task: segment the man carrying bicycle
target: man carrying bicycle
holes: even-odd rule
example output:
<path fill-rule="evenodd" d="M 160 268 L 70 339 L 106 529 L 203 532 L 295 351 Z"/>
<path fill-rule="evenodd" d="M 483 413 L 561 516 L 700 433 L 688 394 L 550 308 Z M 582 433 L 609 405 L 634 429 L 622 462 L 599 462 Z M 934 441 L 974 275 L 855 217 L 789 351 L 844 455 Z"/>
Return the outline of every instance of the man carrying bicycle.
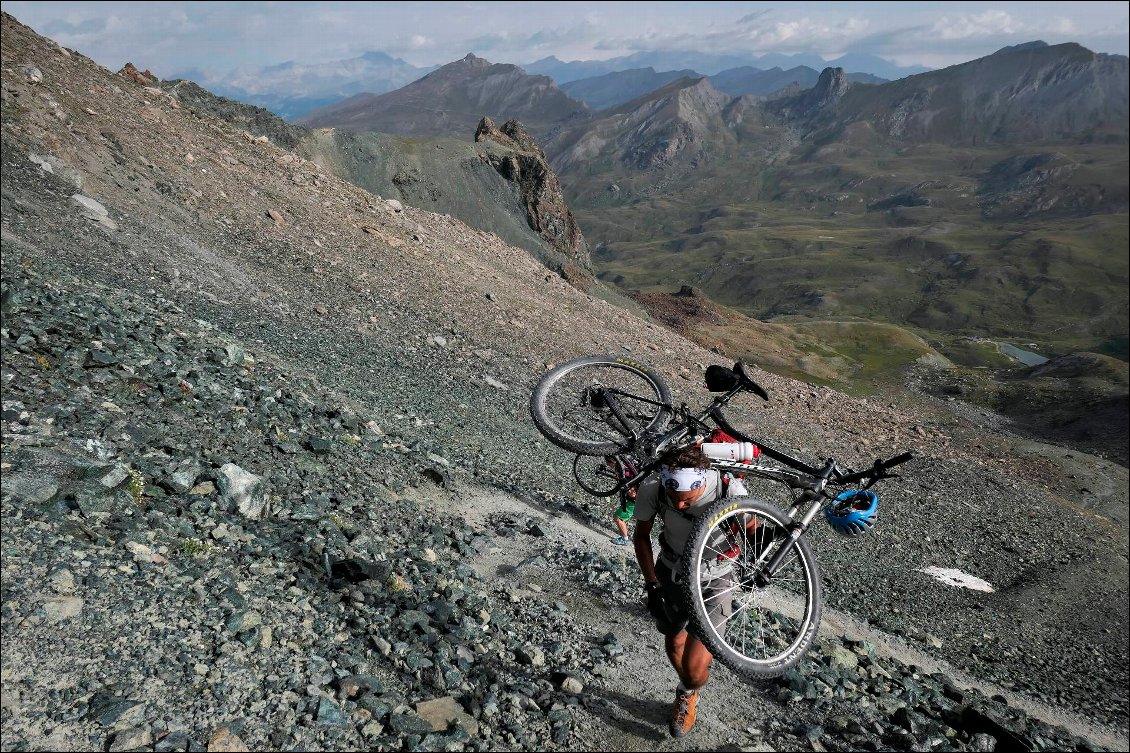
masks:
<path fill-rule="evenodd" d="M 687 630 L 689 615 L 678 584 L 674 579 L 680 555 L 683 551 L 696 515 L 722 497 L 747 495 L 747 491 L 739 480 L 710 469 L 710 462 L 699 446 L 693 446 L 670 454 L 662 459 L 659 476 L 640 485 L 635 503 L 636 525 L 633 540 L 637 561 L 644 576 L 648 610 L 655 619 L 657 628 L 665 637 L 666 653 L 680 680 L 670 723 L 671 735 L 682 738 L 694 726 L 699 691 L 707 682 L 713 657 L 700 638 Z M 708 615 L 717 626 L 730 615 L 732 602 L 729 570 L 703 584 L 703 595 L 714 605 Z M 659 539 L 661 549 L 657 559 L 653 553 L 651 534 L 656 516 L 662 518 L 663 529 Z"/>

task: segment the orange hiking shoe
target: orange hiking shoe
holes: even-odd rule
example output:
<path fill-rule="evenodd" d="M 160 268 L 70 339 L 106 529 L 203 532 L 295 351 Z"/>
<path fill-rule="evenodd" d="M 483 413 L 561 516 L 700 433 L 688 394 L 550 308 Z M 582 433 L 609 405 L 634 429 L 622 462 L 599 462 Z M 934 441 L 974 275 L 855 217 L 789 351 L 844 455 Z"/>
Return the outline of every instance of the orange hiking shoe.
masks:
<path fill-rule="evenodd" d="M 699 695 L 697 690 L 686 692 L 681 689 L 676 690 L 676 699 L 673 709 L 670 725 L 670 731 L 673 737 L 680 738 L 684 736 L 692 729 L 696 719 L 696 707 Z"/>

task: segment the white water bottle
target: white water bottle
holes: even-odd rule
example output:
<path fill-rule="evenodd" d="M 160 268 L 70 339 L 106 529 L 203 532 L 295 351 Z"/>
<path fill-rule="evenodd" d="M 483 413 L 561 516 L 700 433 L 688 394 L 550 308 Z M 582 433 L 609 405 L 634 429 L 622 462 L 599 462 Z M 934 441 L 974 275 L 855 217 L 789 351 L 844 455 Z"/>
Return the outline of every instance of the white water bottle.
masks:
<path fill-rule="evenodd" d="M 718 442 L 716 443 L 703 443 L 701 447 L 704 454 L 710 459 L 738 462 L 748 462 L 754 460 L 756 456 L 754 445 L 748 442 Z"/>

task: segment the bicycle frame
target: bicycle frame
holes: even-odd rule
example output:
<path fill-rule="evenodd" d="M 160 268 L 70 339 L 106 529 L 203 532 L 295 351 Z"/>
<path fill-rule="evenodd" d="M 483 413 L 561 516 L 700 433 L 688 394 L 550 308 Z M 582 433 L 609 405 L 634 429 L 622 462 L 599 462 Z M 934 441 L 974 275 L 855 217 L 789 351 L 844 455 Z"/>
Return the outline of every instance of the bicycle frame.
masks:
<path fill-rule="evenodd" d="M 834 496 L 826 490 L 829 483 L 843 485 L 866 480 L 864 490 L 880 479 L 893 476 L 885 472 L 888 468 L 911 459 L 908 452 L 887 461 L 877 460 L 869 470 L 855 473 L 845 472 L 834 459 L 829 459 L 819 468 L 811 466 L 797 458 L 738 432 L 737 440 L 755 443 L 764 455 L 780 464 L 752 463 L 713 459 L 710 466 L 717 470 L 755 476 L 777 482 L 799 491 L 787 513 L 792 522 L 787 539 L 774 543 L 768 551 L 773 552 L 756 577 L 759 586 L 767 586 L 794 544 L 805 534 L 826 500 Z M 686 446 L 703 440 L 709 427 L 705 420 L 712 418 L 720 425 L 727 423 L 719 410 L 741 391 L 756 391 L 741 383 L 722 395 L 713 399 L 708 407 L 696 415 L 691 413 L 685 403 L 678 407 L 632 395 L 633 399 L 672 411 L 678 419 L 673 427 L 655 437 L 643 436 L 619 408 L 615 392 L 599 389 L 598 397 L 629 432 L 630 445 L 621 455 L 641 451 L 648 459 L 634 477 L 622 480 L 606 494 L 623 493 L 644 481 L 659 465 L 659 455 L 677 446 Z"/>
<path fill-rule="evenodd" d="M 599 398 L 627 430 L 631 444 L 621 454 L 640 452 L 649 459 L 633 478 L 623 480 L 605 495 L 610 496 L 639 484 L 658 467 L 657 456 L 682 443 L 691 444 L 704 438 L 707 433 L 695 433 L 694 428 L 709 430 L 706 420 L 713 417 L 735 396 L 747 389 L 740 385 L 713 399 L 706 408 L 696 415 L 692 414 L 686 405 L 676 406 L 633 395 L 634 400 L 670 410 L 682 419 L 664 433 L 649 437 L 643 436 L 620 409 L 614 392 L 599 390 Z M 741 440 L 755 443 L 764 455 L 796 470 L 791 471 L 775 466 L 715 461 L 713 467 L 744 473 L 753 473 L 788 484 L 788 479 L 801 479 L 805 476 L 819 476 L 821 471 L 790 455 L 749 437 L 736 437 Z"/>

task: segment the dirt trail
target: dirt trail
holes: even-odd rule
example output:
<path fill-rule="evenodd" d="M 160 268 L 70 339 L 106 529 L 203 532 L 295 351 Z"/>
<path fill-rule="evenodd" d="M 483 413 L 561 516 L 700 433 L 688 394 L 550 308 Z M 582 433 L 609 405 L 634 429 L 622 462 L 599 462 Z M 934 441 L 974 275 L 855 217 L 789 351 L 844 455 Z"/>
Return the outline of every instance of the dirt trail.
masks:
<path fill-rule="evenodd" d="M 553 515 L 538 505 L 505 493 L 466 488 L 451 496 L 449 503 L 474 526 L 481 527 L 492 513 L 517 513 L 545 523 L 545 538 L 517 537 L 500 541 L 500 547 L 475 559 L 471 564 L 485 578 L 507 577 L 522 583 L 517 594 L 567 603 L 570 613 L 596 637 L 612 631 L 625 649 L 621 662 L 601 674 L 599 687 L 588 687 L 590 717 L 577 724 L 577 741 L 583 749 L 612 751 L 714 749 L 758 750 L 766 720 L 782 713 L 775 684 L 753 682 L 716 663 L 701 705 L 702 713 L 694 735 L 681 741 L 670 739 L 666 727 L 676 680 L 663 654 L 662 641 L 642 610 L 625 611 L 619 604 L 595 602 L 564 573 L 539 568 L 517 570 L 518 564 L 552 547 L 585 547 L 607 556 L 620 556 L 635 563 L 631 548 L 613 547 L 608 541 L 613 532 L 563 514 Z M 927 674 L 939 673 L 951 678 L 957 687 L 1004 698 L 1011 705 L 1048 724 L 1060 727 L 1111 750 L 1130 750 L 1130 738 L 1099 727 L 1080 716 L 1046 704 L 974 676 L 848 614 L 825 606 L 819 636 L 825 640 L 841 636 L 874 644 L 877 655 L 919 667 Z"/>

